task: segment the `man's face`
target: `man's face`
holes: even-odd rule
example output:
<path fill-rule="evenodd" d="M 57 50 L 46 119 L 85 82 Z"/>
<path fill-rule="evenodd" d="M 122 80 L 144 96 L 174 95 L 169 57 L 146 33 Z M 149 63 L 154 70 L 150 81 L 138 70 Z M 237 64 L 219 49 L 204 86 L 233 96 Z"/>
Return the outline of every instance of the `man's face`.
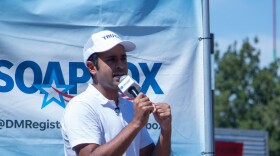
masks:
<path fill-rule="evenodd" d="M 123 46 L 122 45 L 118 45 L 106 52 L 99 53 L 98 56 L 98 60 L 99 70 L 97 70 L 96 75 L 96 79 L 98 83 L 98 86 L 102 88 L 105 91 L 109 89 L 110 90 L 118 90 L 118 86 L 120 77 L 127 74 L 128 70 L 126 53 Z"/>

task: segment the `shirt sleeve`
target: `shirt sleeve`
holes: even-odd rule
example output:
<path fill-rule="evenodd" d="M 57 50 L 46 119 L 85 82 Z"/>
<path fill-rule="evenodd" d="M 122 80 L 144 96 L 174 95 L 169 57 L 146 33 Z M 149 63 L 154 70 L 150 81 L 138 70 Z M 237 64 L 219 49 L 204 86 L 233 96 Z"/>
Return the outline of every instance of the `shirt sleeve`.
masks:
<path fill-rule="evenodd" d="M 89 143 L 101 144 L 102 142 L 102 133 L 103 133 L 100 125 L 100 121 L 98 117 L 92 108 L 91 108 L 85 103 L 81 102 L 73 101 L 65 111 L 64 118 L 64 126 L 71 148 L 72 148 L 80 144 Z"/>

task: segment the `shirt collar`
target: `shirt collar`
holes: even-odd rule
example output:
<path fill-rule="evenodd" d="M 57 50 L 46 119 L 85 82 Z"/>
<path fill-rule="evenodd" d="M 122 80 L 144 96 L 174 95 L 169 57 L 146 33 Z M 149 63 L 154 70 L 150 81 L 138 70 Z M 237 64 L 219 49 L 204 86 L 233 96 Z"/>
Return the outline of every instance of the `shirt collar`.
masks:
<path fill-rule="evenodd" d="M 98 100 L 100 104 L 105 105 L 110 103 L 114 104 L 116 103 L 112 100 L 107 99 L 104 95 L 99 92 L 93 85 L 89 83 L 87 90 L 89 90 L 90 93 L 91 91 L 92 96 L 97 100 Z M 124 100 L 119 94 L 118 97 L 119 104 L 122 103 L 123 99 Z"/>
<path fill-rule="evenodd" d="M 102 96 L 104 95 L 100 93 L 92 84 L 88 84 L 88 88 L 86 89 L 91 93 L 91 97 L 92 95 L 94 99 L 95 97 L 95 101 L 96 100 L 103 105 L 108 103 L 110 100 L 109 100 L 104 96 Z"/>

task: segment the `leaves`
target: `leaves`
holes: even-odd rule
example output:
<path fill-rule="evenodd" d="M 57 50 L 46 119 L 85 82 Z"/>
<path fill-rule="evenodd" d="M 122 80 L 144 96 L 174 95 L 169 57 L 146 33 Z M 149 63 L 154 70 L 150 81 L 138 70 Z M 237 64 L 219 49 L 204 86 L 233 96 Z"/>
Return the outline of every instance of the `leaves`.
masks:
<path fill-rule="evenodd" d="M 252 43 L 250 43 L 249 39 L 245 39 L 242 44 L 240 50 L 237 49 L 237 41 L 228 47 L 227 51 L 220 57 L 221 51 L 216 50 L 215 55 L 215 59 L 217 67 L 216 71 L 215 106 L 215 127 L 233 128 L 244 129 L 264 130 L 269 132 L 269 140 L 270 154 L 271 156 L 280 155 L 280 148 L 279 144 L 280 138 L 280 77 L 278 73 L 279 65 L 279 60 L 271 63 L 268 67 L 260 68 L 259 59 L 260 51 L 255 48 Z M 256 37 L 254 40 L 254 44 L 256 44 L 260 41 Z"/>

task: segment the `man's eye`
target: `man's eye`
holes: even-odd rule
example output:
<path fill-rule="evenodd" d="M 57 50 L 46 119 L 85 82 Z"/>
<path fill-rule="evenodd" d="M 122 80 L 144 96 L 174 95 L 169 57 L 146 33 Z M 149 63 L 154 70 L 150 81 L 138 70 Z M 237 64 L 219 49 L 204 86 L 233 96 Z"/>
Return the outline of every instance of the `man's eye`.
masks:
<path fill-rule="evenodd" d="M 123 60 L 127 60 L 127 56 L 123 56 L 122 58 Z"/>
<path fill-rule="evenodd" d="M 106 60 L 108 61 L 115 61 L 115 58 L 110 58 L 108 59 Z"/>

